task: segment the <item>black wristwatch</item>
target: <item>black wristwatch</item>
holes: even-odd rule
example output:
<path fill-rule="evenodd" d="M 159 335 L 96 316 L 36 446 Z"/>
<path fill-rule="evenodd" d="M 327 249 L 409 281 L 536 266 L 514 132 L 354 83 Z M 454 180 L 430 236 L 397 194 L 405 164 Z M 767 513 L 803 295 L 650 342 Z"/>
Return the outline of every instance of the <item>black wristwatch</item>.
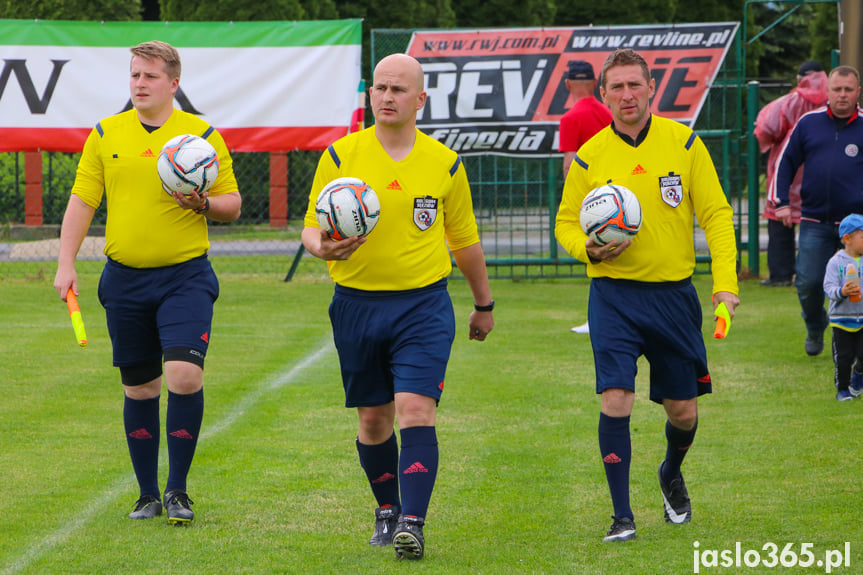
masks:
<path fill-rule="evenodd" d="M 200 214 L 204 214 L 208 212 L 210 208 L 210 205 L 209 198 L 205 198 L 205 203 L 201 206 L 193 211 L 195 212 L 193 213 Z"/>
<path fill-rule="evenodd" d="M 491 303 L 487 305 L 481 305 L 475 304 L 474 306 L 476 311 L 483 312 L 489 312 L 493 311 L 495 304 L 494 300 L 491 300 Z"/>

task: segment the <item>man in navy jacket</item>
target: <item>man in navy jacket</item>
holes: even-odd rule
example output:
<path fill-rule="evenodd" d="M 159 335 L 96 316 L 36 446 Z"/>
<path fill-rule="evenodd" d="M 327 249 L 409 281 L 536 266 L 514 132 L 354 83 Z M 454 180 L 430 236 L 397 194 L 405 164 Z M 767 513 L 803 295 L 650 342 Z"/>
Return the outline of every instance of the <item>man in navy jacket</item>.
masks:
<path fill-rule="evenodd" d="M 824 306 L 823 279 L 827 262 L 842 245 L 838 233 L 839 222 L 850 213 L 863 213 L 863 113 L 858 102 L 861 92 L 859 72 L 850 66 L 839 66 L 831 71 L 828 80 L 828 106 L 805 114 L 798 121 L 779 159 L 774 184 L 770 191 L 770 198 L 777 206 L 776 217 L 791 226 L 792 213 L 789 204 L 789 189 L 799 166 L 804 163 L 801 191 L 801 219 L 799 231 L 796 286 L 807 333 L 804 347 L 807 354 L 813 356 L 822 353 L 824 332 L 829 322 Z"/>

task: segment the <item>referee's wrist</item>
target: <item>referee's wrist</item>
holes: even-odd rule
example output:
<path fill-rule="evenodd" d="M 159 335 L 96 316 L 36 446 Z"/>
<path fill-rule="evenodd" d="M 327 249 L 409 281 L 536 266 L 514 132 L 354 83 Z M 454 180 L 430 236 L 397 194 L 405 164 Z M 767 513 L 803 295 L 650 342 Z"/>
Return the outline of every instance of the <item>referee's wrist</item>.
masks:
<path fill-rule="evenodd" d="M 493 311 L 496 302 L 492 299 L 489 304 L 485 305 L 480 305 L 475 303 L 474 306 L 475 310 L 481 312 L 489 312 Z"/>
<path fill-rule="evenodd" d="M 193 210 L 195 214 L 205 214 L 209 211 L 210 207 L 210 205 L 209 198 L 205 198 L 205 200 L 204 204 Z"/>

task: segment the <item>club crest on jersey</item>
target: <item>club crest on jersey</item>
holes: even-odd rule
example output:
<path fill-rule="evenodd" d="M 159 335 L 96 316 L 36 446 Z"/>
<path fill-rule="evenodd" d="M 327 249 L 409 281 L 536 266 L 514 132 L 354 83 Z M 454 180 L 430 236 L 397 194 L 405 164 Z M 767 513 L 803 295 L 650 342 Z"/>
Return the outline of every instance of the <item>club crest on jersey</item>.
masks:
<path fill-rule="evenodd" d="M 430 196 L 419 198 L 414 198 L 414 205 L 413 220 L 416 226 L 422 231 L 426 231 L 434 224 L 437 214 L 438 199 Z"/>
<path fill-rule="evenodd" d="M 660 190 L 663 201 L 670 206 L 676 208 L 682 202 L 683 196 L 682 180 L 680 175 L 676 175 L 671 172 L 666 176 L 659 177 Z"/>
<path fill-rule="evenodd" d="M 845 151 L 846 156 L 853 158 L 857 156 L 859 152 L 859 147 L 855 144 L 851 143 L 846 146 L 844 151 Z"/>

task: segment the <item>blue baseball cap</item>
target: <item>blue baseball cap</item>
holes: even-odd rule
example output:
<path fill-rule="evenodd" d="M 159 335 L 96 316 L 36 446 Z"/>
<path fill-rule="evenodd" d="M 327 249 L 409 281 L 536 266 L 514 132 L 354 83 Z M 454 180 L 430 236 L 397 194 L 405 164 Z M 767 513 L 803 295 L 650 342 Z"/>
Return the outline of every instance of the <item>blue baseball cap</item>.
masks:
<path fill-rule="evenodd" d="M 847 235 L 857 230 L 863 230 L 863 215 L 855 214 L 850 214 L 843 219 L 840 223 L 839 232 L 840 237 Z"/>
<path fill-rule="evenodd" d="M 571 80 L 594 80 L 595 78 L 593 67 L 589 62 L 582 60 L 573 60 L 568 63 L 568 69 L 565 78 Z"/>

